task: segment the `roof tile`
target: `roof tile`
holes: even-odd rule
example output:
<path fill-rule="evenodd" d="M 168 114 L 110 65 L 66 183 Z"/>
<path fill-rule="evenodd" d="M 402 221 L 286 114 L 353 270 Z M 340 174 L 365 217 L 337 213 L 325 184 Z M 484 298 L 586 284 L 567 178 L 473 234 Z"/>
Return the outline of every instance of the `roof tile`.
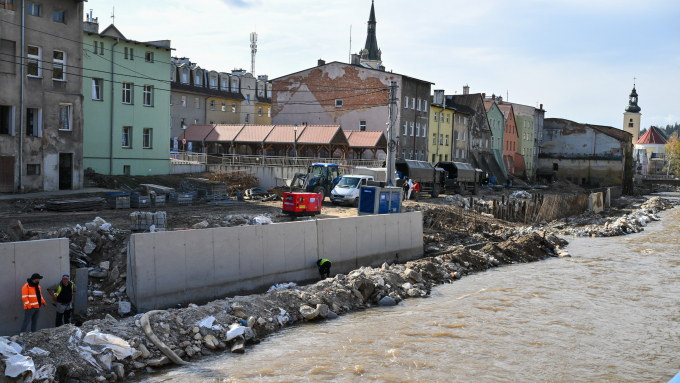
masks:
<path fill-rule="evenodd" d="M 647 132 L 637 141 L 637 144 L 661 144 L 665 145 L 667 141 L 662 133 L 655 127 L 651 126 Z"/>
<path fill-rule="evenodd" d="M 188 141 L 203 141 L 213 129 L 215 125 L 209 125 L 193 124 L 188 126 L 178 138 L 179 141 L 185 139 Z"/>

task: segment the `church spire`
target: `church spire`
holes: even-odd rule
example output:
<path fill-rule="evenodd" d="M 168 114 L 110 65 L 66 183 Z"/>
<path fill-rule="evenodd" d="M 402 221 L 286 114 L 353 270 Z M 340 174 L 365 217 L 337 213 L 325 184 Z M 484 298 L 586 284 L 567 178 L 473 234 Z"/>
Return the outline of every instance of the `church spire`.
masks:
<path fill-rule="evenodd" d="M 367 64 L 375 69 L 379 69 L 382 63 L 381 58 L 381 52 L 377 45 L 376 26 L 377 23 L 375 15 L 374 2 L 372 1 L 371 9 L 368 24 L 368 28 L 366 41 L 364 49 L 360 52 L 361 62 Z"/>
<path fill-rule="evenodd" d="M 631 113 L 638 113 L 642 110 L 641 109 L 638 105 L 638 95 L 636 91 L 635 84 L 629 98 L 629 105 L 625 108 L 626 112 Z"/>

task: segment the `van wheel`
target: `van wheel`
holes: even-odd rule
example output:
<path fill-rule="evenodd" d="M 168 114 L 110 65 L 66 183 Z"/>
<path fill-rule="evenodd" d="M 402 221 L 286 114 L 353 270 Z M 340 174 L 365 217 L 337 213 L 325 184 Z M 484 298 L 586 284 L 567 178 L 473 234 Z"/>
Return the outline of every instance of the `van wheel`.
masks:
<path fill-rule="evenodd" d="M 433 198 L 437 198 L 439 196 L 440 192 L 440 186 L 441 185 L 435 184 L 431 193 L 431 195 Z"/>
<path fill-rule="evenodd" d="M 356 198 L 355 199 L 353 203 L 353 207 L 358 208 L 359 206 L 359 199 L 358 197 Z"/>

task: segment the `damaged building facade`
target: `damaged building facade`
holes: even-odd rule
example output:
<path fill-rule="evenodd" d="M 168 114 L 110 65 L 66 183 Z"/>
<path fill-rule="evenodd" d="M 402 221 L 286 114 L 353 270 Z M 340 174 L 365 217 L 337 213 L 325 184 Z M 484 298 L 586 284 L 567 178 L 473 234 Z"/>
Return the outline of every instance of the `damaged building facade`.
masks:
<path fill-rule="evenodd" d="M 0 192 L 51 191 L 65 189 L 78 189 L 82 188 L 83 160 L 82 56 L 83 3 L 77 0 L 56 0 L 48 2 L 32 3 L 15 1 L 0 9 L 0 82 L 1 86 L 0 99 Z"/>
<path fill-rule="evenodd" d="M 541 147 L 541 151 L 538 156 L 539 164 L 537 175 L 542 178 L 556 179 L 567 179 L 576 185 L 603 186 L 623 186 L 625 191 L 627 186 L 632 185 L 633 169 L 633 149 L 632 134 L 612 127 L 584 124 L 564 119 L 549 118 L 544 120 Z"/>

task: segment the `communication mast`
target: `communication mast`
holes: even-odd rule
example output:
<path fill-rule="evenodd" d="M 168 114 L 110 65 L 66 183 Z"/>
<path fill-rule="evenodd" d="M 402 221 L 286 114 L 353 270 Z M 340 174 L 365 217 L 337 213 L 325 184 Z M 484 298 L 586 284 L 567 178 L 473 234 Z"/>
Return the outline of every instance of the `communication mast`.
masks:
<path fill-rule="evenodd" d="M 251 72 L 254 77 L 255 77 L 255 59 L 257 51 L 257 33 L 253 31 L 250 35 L 251 46 Z"/>

